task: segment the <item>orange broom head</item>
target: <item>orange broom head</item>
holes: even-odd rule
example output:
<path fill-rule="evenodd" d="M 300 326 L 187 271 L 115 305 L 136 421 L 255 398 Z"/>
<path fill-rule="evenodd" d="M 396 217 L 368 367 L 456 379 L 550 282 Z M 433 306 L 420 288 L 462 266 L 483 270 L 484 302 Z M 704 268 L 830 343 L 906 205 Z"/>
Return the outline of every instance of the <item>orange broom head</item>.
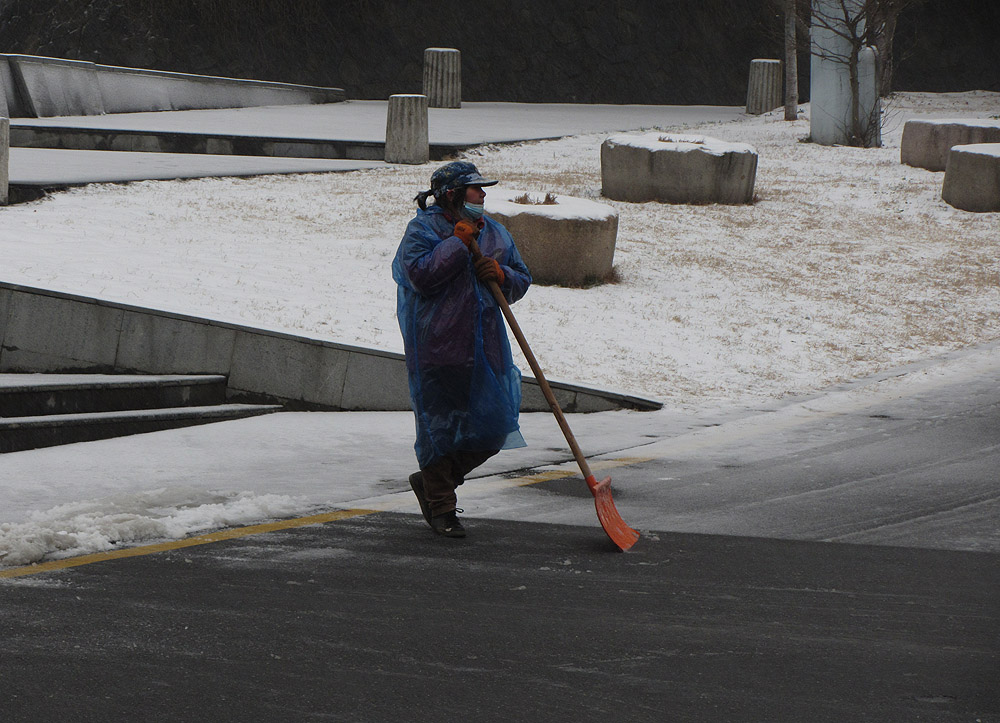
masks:
<path fill-rule="evenodd" d="M 622 551 L 626 551 L 634 545 L 640 536 L 638 532 L 626 524 L 620 515 L 614 503 L 611 491 L 610 476 L 598 482 L 592 474 L 586 481 L 594 497 L 597 514 L 603 528 L 608 536 L 618 547 Z"/>

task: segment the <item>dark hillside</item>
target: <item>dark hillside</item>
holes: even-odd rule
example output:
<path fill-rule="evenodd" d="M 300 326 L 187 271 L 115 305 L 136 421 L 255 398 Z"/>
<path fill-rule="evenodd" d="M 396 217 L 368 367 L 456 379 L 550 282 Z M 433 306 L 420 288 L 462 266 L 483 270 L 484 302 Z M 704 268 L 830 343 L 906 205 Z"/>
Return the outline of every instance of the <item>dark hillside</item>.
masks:
<path fill-rule="evenodd" d="M 778 57 L 781 18 L 765 0 L 487 0 L 474 3 L 450 0 L 416 4 L 410 0 L 11 0 L 0 0 L 0 51 L 44 55 L 128 66 L 341 87 L 353 98 L 384 98 L 393 93 L 420 91 L 423 48 L 433 46 L 456 47 L 463 51 L 463 97 L 467 100 L 541 102 L 742 104 L 745 100 L 747 67 L 754 57 Z M 983 23 L 997 15 L 995 0 L 930 1 L 919 18 L 927 31 L 916 32 L 914 23 L 900 25 L 910 54 L 899 63 L 898 89 L 947 89 L 997 88 L 997 26 Z M 957 32 L 969 42 L 953 42 Z"/>
<path fill-rule="evenodd" d="M 896 38 L 897 73 L 895 87 L 900 90 L 919 90 L 935 92 L 978 90 L 1000 91 L 1000 2 L 996 0 L 930 0 L 901 16 Z"/>

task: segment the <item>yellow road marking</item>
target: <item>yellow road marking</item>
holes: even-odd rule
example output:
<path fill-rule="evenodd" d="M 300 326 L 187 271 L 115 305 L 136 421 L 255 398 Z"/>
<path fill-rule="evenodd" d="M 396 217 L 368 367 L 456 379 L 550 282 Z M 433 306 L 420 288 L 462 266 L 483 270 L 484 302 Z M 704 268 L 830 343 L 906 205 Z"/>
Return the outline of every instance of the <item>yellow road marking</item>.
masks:
<path fill-rule="evenodd" d="M 526 486 L 539 483 L 557 479 L 561 479 L 574 476 L 579 473 L 574 470 L 548 470 L 537 474 L 520 478 L 516 480 L 518 486 Z"/>
<path fill-rule="evenodd" d="M 579 475 L 579 470 L 574 469 L 546 470 L 534 475 L 519 478 L 516 482 L 517 486 L 527 486 L 557 479 L 562 479 Z M 593 471 L 598 472 L 646 462 L 654 460 L 654 457 L 624 457 L 608 460 L 595 460 L 589 463 Z"/>
<path fill-rule="evenodd" d="M 222 530 L 207 534 L 166 542 L 143 546 L 127 548 L 35 564 L 0 571 L 0 578 L 14 578 L 70 568 L 110 560 L 141 556 L 260 534 L 318 524 L 371 514 L 376 511 L 365 509 L 353 509 L 336 511 L 309 516 Z"/>
<path fill-rule="evenodd" d="M 124 548 L 103 552 L 0 570 L 0 579 L 33 575 L 106 561 L 147 555 L 287 529 L 291 529 L 372 514 L 380 510 L 368 509 L 351 509 L 334 511 L 311 516 L 228 529 L 182 539 L 149 545 Z M 579 471 L 575 467 L 570 469 L 545 470 L 533 475 L 512 480 L 514 486 L 525 486 L 578 475 Z M 590 464 L 595 472 L 652 461 L 655 457 L 624 457 L 608 460 L 593 460 Z M 399 502 L 399 495 L 394 493 L 394 498 Z"/>

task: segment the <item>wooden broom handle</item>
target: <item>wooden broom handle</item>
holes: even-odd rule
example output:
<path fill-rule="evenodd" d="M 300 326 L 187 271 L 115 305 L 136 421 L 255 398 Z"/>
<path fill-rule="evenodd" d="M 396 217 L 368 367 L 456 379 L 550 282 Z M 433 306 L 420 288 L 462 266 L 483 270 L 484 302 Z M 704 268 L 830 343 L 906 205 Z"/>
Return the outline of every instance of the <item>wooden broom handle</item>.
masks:
<path fill-rule="evenodd" d="M 504 295 L 498 284 L 491 280 L 487 285 L 498 304 L 528 363 L 550 407 L 583 474 L 586 481 L 590 482 L 594 476 L 574 436 L 549 384 L 545 378 L 540 366 L 532 352 L 528 343 L 522 332 Z M 474 238 L 469 244 L 469 248 L 475 261 L 484 258 Z"/>

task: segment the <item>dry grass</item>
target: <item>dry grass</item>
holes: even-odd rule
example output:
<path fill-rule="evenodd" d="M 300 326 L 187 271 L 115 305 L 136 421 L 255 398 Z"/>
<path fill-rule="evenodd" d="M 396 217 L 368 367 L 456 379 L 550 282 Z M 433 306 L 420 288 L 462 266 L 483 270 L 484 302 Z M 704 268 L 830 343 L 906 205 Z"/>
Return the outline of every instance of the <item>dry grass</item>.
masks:
<path fill-rule="evenodd" d="M 513 203 L 528 205 L 555 205 L 558 203 L 557 198 L 553 193 L 547 192 L 544 197 L 539 199 L 538 197 L 526 192 L 511 199 Z"/>
<path fill-rule="evenodd" d="M 619 228 L 613 275 L 598 288 L 535 287 L 518 305 L 517 315 L 541 361 L 552 365 L 554 377 L 657 397 L 679 406 L 797 394 L 947 350 L 1000 338 L 1000 214 L 971 214 L 951 208 L 940 199 L 941 175 L 899 164 L 900 123 L 888 131 L 883 149 L 827 148 L 798 141 L 808 133 L 808 121 L 783 122 L 776 114 L 729 123 L 660 130 L 748 143 L 758 151 L 757 203 L 745 206 L 640 204 L 611 201 L 601 197 L 600 135 L 477 149 L 466 156 L 507 188 L 600 201 L 618 210 Z M 399 350 L 389 263 L 413 210 L 412 198 L 438 164 L 327 175 L 82 188 L 44 206 L 44 219 L 26 208 L 5 210 L 3 252 L 14 281 L 79 291 L 317 335 L 345 342 Z M 968 96 L 944 108 L 938 98 L 903 98 L 899 116 L 917 109 L 986 117 L 967 102 Z M 101 265 L 78 241 L 82 232 L 121 241 L 110 253 L 129 262 Z M 43 220 L 52 236 L 49 245 L 34 241 Z M 117 206 L 103 227 L 98 219 L 104 204 Z M 87 209 L 86 224 L 70 201 L 77 199 Z M 121 206 L 135 211 L 122 223 Z"/>

